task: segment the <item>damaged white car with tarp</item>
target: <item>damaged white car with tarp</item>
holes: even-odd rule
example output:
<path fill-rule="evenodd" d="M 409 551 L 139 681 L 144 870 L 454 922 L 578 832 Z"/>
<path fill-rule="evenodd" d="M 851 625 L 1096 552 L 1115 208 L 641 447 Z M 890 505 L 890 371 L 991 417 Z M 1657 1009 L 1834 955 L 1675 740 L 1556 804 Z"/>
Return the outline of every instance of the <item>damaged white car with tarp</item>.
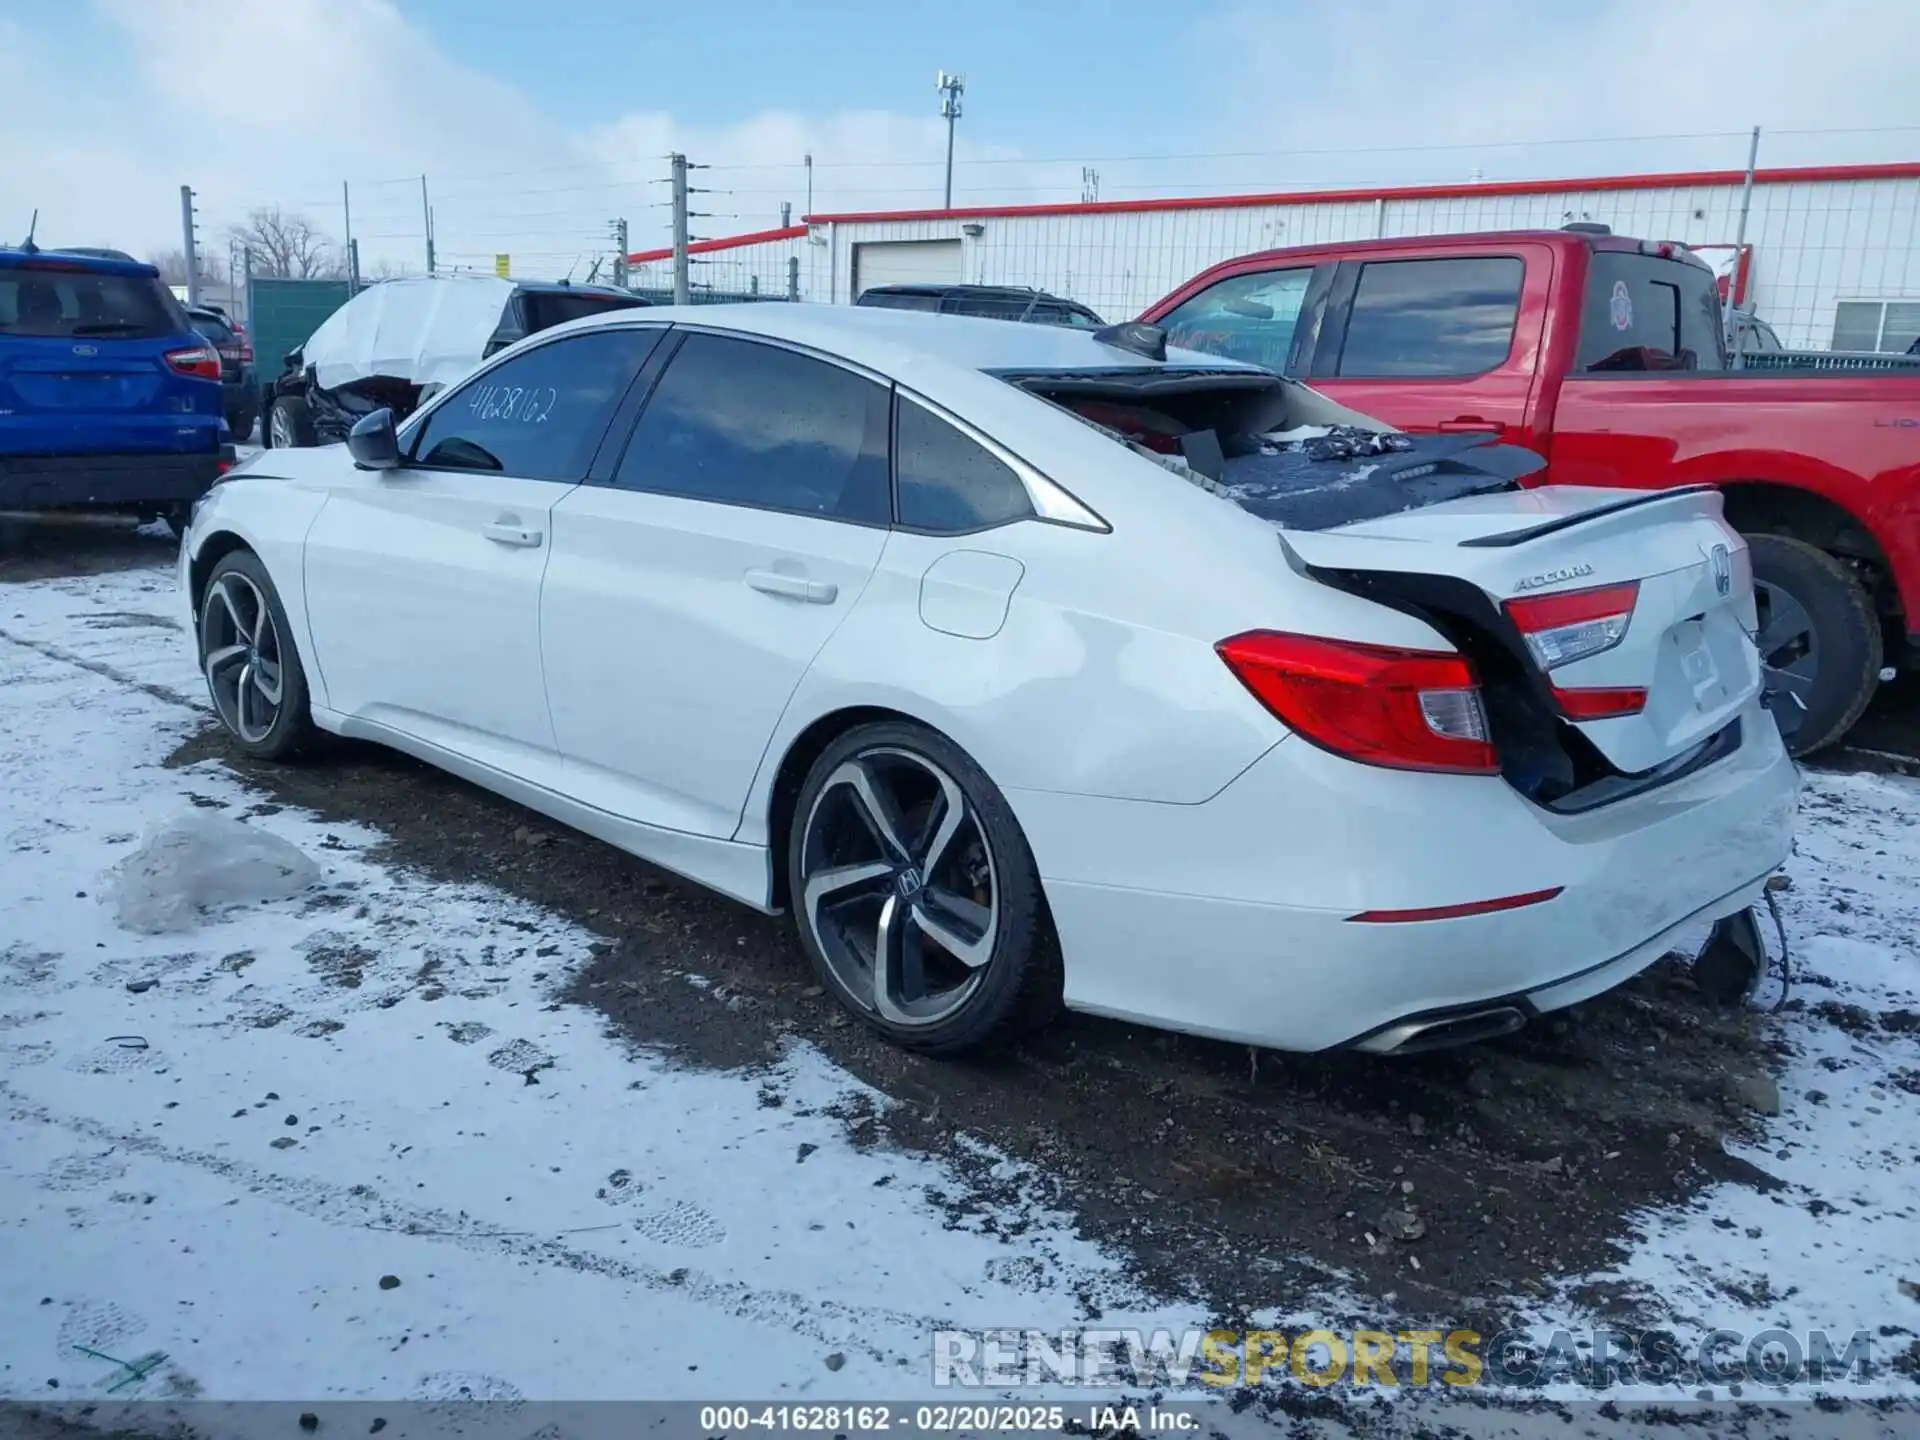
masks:
<path fill-rule="evenodd" d="M 619 289 L 554 282 L 532 282 L 485 276 L 430 276 L 383 282 L 365 289 L 332 314 L 303 345 L 288 354 L 283 373 L 269 384 L 262 432 L 267 446 L 280 449 L 341 442 L 359 419 L 382 408 L 403 419 L 423 401 L 505 346 L 567 320 L 649 303 Z"/>

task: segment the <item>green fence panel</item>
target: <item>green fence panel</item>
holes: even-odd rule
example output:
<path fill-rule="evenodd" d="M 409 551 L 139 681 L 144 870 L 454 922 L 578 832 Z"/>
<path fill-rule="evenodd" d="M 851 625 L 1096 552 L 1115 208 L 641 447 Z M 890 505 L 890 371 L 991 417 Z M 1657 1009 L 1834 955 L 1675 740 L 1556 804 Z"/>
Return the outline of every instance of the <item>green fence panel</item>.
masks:
<path fill-rule="evenodd" d="M 250 281 L 248 320 L 259 378 L 266 382 L 281 373 L 285 353 L 305 343 L 315 330 L 350 298 L 349 284 L 343 280 L 309 280 L 256 277 Z"/>

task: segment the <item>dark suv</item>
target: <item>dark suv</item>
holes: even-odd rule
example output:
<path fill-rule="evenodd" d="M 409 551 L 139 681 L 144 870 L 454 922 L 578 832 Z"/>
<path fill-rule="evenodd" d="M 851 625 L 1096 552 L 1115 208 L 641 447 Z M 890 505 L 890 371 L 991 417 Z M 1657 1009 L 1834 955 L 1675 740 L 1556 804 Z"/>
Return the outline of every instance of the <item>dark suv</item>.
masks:
<path fill-rule="evenodd" d="M 1106 324 L 1091 308 L 1074 301 L 1031 288 L 962 284 L 905 284 L 876 286 L 863 291 L 855 303 L 860 306 L 916 310 L 1082 328 L 1100 329 Z"/>
<path fill-rule="evenodd" d="M 244 332 L 219 309 L 209 306 L 187 308 L 187 315 L 193 326 L 219 353 L 224 414 L 234 440 L 240 442 L 248 440 L 258 416 L 259 402 L 254 373 L 252 348 Z"/>

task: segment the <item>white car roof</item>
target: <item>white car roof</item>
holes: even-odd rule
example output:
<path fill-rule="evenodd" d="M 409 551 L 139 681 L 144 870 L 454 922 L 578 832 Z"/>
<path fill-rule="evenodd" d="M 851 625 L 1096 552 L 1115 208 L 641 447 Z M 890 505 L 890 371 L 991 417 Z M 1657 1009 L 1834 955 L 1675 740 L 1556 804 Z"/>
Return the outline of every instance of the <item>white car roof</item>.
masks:
<path fill-rule="evenodd" d="M 781 339 L 827 352 L 893 377 L 927 361 L 978 371 L 1134 370 L 1154 368 L 1257 372 L 1259 367 L 1199 352 L 1170 348 L 1164 363 L 1097 341 L 1092 330 L 879 307 L 789 302 L 641 307 L 577 321 L 542 334 L 614 324 L 676 323 Z"/>

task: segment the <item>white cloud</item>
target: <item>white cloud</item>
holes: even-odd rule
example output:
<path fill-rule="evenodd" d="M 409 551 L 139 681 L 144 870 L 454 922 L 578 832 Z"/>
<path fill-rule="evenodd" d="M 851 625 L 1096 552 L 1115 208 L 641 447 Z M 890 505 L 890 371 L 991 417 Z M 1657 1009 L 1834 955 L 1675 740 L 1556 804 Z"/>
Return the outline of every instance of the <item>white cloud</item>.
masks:
<path fill-rule="evenodd" d="M 422 262 L 419 174 L 429 175 L 442 259 L 483 266 L 505 250 L 525 274 L 557 274 L 607 246 L 607 221 L 625 215 L 636 249 L 666 242 L 666 153 L 676 148 L 714 168 L 697 172 L 696 234 L 718 235 L 777 224 L 782 199 L 806 208 L 805 154 L 813 153 L 815 209 L 919 208 L 939 204 L 944 135 L 936 117 L 854 109 L 823 115 L 763 111 L 719 127 L 687 127 L 657 105 L 570 129 L 513 84 L 455 61 L 392 0 L 99 0 L 57 23 L 85 30 L 76 46 L 23 19 L 0 21 L 0 149 L 5 175 L 0 237 L 14 239 L 38 204 L 42 239 L 151 251 L 179 244 L 179 185 L 196 186 L 206 241 L 224 259 L 224 227 L 256 205 L 281 203 L 340 233 L 340 180 L 352 179 L 354 227 L 365 261 Z M 1195 20 L 1169 51 L 1167 83 L 1191 95 L 1185 132 L 1096 154 L 1103 197 L 1512 175 L 1579 174 L 1740 164 L 1748 125 L 1767 125 L 1763 164 L 1911 157 L 1920 138 L 1920 92 L 1909 71 L 1920 42 L 1920 4 L 1883 0 L 1817 7 L 1781 0 L 1594 0 L 1579 6 L 1384 0 L 1366 6 L 1249 4 Z M 972 202 L 1077 198 L 1079 161 L 1027 161 L 1019 150 L 978 148 L 962 122 L 956 193 Z M 1576 146 L 1508 143 L 1574 137 L 1705 133 L 1713 139 Z M 1060 142 L 1043 132 L 1027 138 L 1026 155 L 1060 155 Z M 1115 160 L 1143 148 L 1202 158 Z M 1790 136 L 1779 131 L 1845 128 L 1855 133 Z"/>

